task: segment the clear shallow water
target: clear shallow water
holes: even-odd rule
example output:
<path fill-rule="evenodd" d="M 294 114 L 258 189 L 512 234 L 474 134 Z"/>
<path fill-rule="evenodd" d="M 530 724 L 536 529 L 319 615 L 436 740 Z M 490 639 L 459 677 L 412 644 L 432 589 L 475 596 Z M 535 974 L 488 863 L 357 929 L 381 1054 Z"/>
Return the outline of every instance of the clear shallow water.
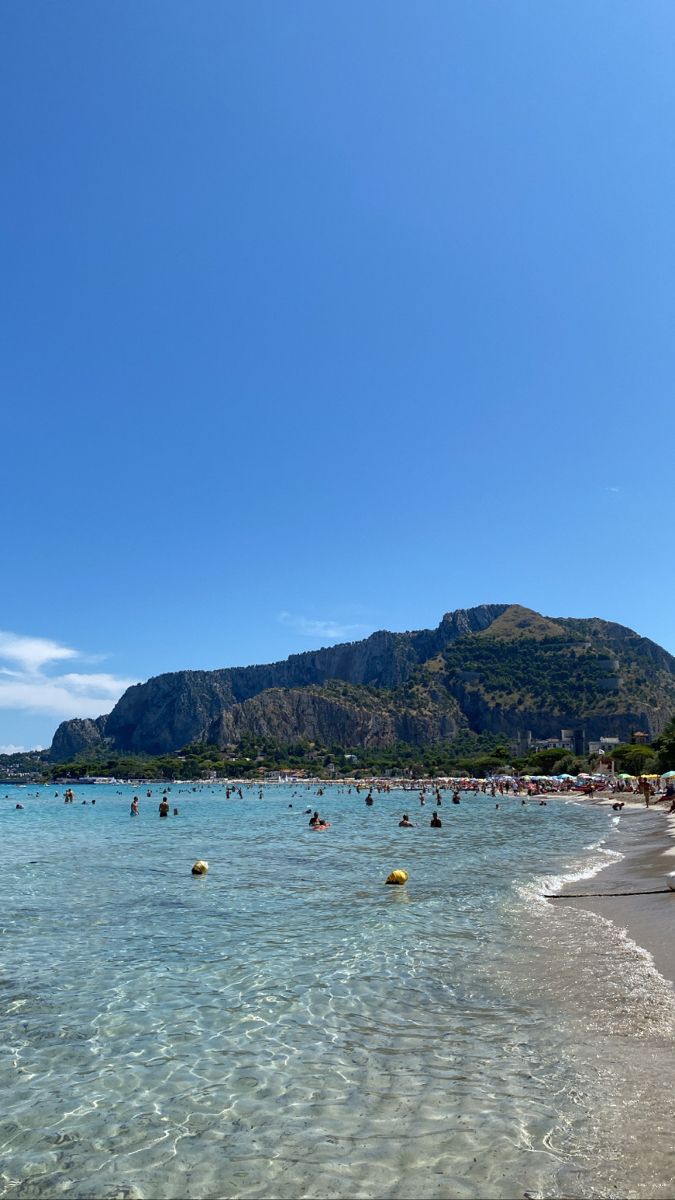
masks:
<path fill-rule="evenodd" d="M 158 820 L 160 789 L 140 790 L 141 817 L 129 819 L 130 788 L 79 788 L 77 796 L 98 804 L 64 806 L 51 789 L 9 791 L 0 804 L 2 887 L 0 1195 L 28 1197 L 370 1197 L 673 1196 L 664 1093 L 672 1078 L 673 995 L 644 955 L 603 918 L 547 904 L 538 898 L 552 878 L 594 871 L 612 854 L 605 841 L 617 828 L 606 811 L 551 800 L 546 808 L 481 797 L 442 807 L 443 830 L 430 830 L 431 800 L 420 810 L 414 794 L 380 796 L 369 810 L 361 797 L 328 789 L 324 797 L 282 786 L 227 801 L 222 791 L 173 787 L 170 796 L 181 816 Z M 311 803 L 334 822 L 326 833 L 310 833 L 304 808 Z M 394 866 L 410 871 L 407 887 L 384 887 L 383 881 Z M 208 878 L 192 878 L 190 864 L 201 856 L 210 862 Z M 419 823 L 413 831 L 396 827 L 403 808 Z"/>

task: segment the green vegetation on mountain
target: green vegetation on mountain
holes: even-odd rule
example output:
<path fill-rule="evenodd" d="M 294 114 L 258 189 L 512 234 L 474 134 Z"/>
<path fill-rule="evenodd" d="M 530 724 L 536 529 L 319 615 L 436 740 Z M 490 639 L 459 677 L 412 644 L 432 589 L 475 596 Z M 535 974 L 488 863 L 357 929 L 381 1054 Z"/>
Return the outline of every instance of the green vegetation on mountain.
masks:
<path fill-rule="evenodd" d="M 652 748 L 657 754 L 657 765 L 656 770 L 662 773 L 675 769 L 675 717 L 673 717 L 665 727 L 660 735 L 655 741 Z"/>
<path fill-rule="evenodd" d="M 0 783 L 22 783 L 28 780 L 46 778 L 50 775 L 49 752 L 45 750 L 23 751 L 8 754 L 0 754 Z"/>
<path fill-rule="evenodd" d="M 512 605 L 497 617 L 480 636 L 488 636 L 493 640 L 501 640 L 512 641 L 525 639 L 529 641 L 549 640 L 553 638 L 567 639 L 569 635 L 561 624 L 519 605 Z"/>
<path fill-rule="evenodd" d="M 512 641 L 481 635 L 467 638 L 443 651 L 447 687 L 482 697 L 488 706 L 527 711 L 546 711 L 552 715 L 585 713 L 600 706 L 605 710 L 614 701 L 607 696 L 608 670 L 605 657 L 579 639 L 565 641 L 558 637 L 519 638 Z"/>

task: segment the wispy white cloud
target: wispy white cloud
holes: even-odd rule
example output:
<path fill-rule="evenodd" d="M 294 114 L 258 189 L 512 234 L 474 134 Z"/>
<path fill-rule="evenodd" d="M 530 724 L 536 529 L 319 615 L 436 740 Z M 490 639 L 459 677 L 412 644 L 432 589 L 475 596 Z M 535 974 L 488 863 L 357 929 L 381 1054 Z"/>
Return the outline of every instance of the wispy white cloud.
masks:
<path fill-rule="evenodd" d="M 77 650 L 46 638 L 26 636 L 0 630 L 0 709 L 45 713 L 63 719 L 74 717 L 94 717 L 110 710 L 121 695 L 135 680 L 99 672 L 59 672 L 58 666 L 66 661 L 99 662 L 101 657 L 84 655 Z"/>
<path fill-rule="evenodd" d="M 279 614 L 278 619 L 282 624 L 292 629 L 301 636 L 316 640 L 332 641 L 341 639 L 352 640 L 366 635 L 370 630 L 370 626 L 359 623 L 342 623 L 336 620 L 311 618 L 303 615 L 289 613 L 284 611 Z"/>
<path fill-rule="evenodd" d="M 618 494 L 621 490 L 619 486 L 608 486 L 603 489 L 607 492 L 614 494 Z"/>
<path fill-rule="evenodd" d="M 70 647 L 64 646 L 49 639 L 25 636 L 5 631 L 0 631 L 0 659 L 16 663 L 24 672 L 36 672 L 49 663 L 78 657 L 78 652 Z"/>
<path fill-rule="evenodd" d="M 25 752 L 25 747 L 21 745 L 16 745 L 11 743 L 9 744 L 0 744 L 0 754 L 6 754 L 8 755 Z"/>
<path fill-rule="evenodd" d="M 88 695 L 94 692 L 98 695 L 115 699 L 115 702 L 119 697 L 121 684 L 125 689 L 137 680 L 122 679 L 111 674 L 103 673 L 68 673 L 60 677 L 60 682 L 74 694 Z"/>

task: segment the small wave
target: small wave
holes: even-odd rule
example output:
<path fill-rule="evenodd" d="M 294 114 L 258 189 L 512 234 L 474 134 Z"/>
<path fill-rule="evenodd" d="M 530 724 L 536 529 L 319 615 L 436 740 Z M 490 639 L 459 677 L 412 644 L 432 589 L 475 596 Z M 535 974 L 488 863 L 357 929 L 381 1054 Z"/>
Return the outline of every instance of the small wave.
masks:
<path fill-rule="evenodd" d="M 559 894 L 566 885 L 593 878 L 613 863 L 621 860 L 624 856 L 621 852 L 613 850 L 599 843 L 591 847 L 585 848 L 595 852 L 599 858 L 580 866 L 578 870 L 570 870 L 560 874 L 545 876 L 539 876 L 528 882 L 516 885 L 516 891 L 527 901 L 546 905 L 546 898 L 544 894 Z"/>

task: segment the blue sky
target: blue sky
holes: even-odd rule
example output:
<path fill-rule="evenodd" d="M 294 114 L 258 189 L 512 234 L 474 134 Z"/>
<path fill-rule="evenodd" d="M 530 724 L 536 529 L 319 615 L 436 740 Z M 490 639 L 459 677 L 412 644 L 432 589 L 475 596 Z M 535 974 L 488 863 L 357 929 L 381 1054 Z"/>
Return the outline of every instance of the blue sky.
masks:
<path fill-rule="evenodd" d="M 396 2 L 264 3 L 4 0 L 0 17 L 2 184 L 2 599 L 0 647 L 0 746 L 48 744 L 60 718 L 107 711 L 127 682 L 168 670 L 264 661 L 383 628 L 435 626 L 444 611 L 484 602 L 518 602 L 552 615 L 598 615 L 630 625 L 674 651 L 672 523 L 675 230 L 674 220 L 675 12 L 671 3 Z"/>

